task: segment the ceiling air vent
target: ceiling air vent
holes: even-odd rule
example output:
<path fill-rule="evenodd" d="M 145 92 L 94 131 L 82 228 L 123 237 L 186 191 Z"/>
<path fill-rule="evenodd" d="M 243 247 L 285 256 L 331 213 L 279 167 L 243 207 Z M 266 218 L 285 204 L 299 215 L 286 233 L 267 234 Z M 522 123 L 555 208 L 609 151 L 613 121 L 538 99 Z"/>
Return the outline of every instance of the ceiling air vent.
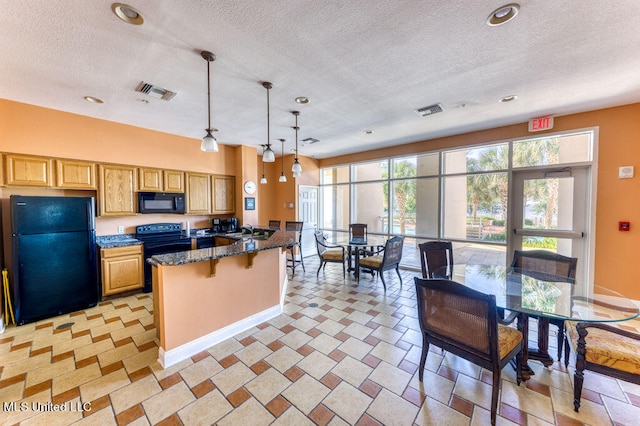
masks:
<path fill-rule="evenodd" d="M 423 117 L 435 114 L 444 111 L 444 106 L 443 108 L 442 104 L 438 103 L 433 105 L 421 108 L 415 110 L 419 115 Z"/>
<path fill-rule="evenodd" d="M 306 144 L 313 144 L 319 142 L 319 140 L 314 138 L 307 138 L 300 141 Z"/>
<path fill-rule="evenodd" d="M 168 101 L 172 99 L 176 94 L 175 92 L 172 92 L 158 86 L 152 84 L 146 83 L 143 80 L 136 89 L 137 93 L 138 92 L 144 93 L 152 97 Z"/>

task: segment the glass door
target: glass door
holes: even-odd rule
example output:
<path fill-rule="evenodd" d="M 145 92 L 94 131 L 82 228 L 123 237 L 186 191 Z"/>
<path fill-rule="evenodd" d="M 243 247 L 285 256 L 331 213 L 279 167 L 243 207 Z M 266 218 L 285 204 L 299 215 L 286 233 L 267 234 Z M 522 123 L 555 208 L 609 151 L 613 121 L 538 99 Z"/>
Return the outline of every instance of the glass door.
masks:
<path fill-rule="evenodd" d="M 574 168 L 569 168 L 514 172 L 512 181 L 513 195 L 511 227 L 514 231 L 509 234 L 510 254 L 516 249 L 523 250 L 544 249 L 563 255 L 578 258 L 576 280 L 584 295 L 589 293 L 591 278 L 589 255 L 589 248 L 590 194 L 589 181 L 590 167 Z"/>

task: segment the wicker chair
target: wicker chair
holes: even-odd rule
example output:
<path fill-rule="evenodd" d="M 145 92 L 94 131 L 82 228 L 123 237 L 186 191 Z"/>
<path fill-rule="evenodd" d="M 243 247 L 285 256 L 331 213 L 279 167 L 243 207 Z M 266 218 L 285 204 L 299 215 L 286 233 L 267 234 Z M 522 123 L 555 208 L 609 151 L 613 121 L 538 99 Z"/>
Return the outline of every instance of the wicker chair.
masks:
<path fill-rule="evenodd" d="M 419 244 L 420 255 L 422 274 L 423 278 L 452 278 L 452 269 L 454 264 L 452 243 L 448 241 L 430 241 Z M 434 276 L 434 271 L 439 270 L 438 276 Z M 441 269 L 446 267 L 446 273 Z"/>
<path fill-rule="evenodd" d="M 386 284 L 384 278 L 383 272 L 390 269 L 395 269 L 400 280 L 400 285 L 402 285 L 402 279 L 399 270 L 399 263 L 401 262 L 404 237 L 400 236 L 395 236 L 397 237 L 390 238 L 382 249 L 366 257 L 358 259 L 358 263 L 356 267 L 358 274 L 358 282 L 360 275 L 360 269 L 363 268 L 371 271 L 378 272 L 382 281 L 385 292 L 386 290 Z"/>
<path fill-rule="evenodd" d="M 577 265 L 577 258 L 568 257 L 552 252 L 544 250 L 526 250 L 528 251 L 515 250 L 511 267 L 542 274 L 567 278 L 574 282 Z M 564 332 L 565 328 L 564 320 L 560 319 L 538 318 L 538 336 L 549 336 L 549 324 L 553 324 L 558 328 L 557 339 L 557 347 L 558 361 L 562 359 L 563 346 L 568 349 L 568 342 L 565 338 Z"/>
<path fill-rule="evenodd" d="M 354 223 L 349 225 L 349 242 L 367 242 L 367 224 Z"/>
<path fill-rule="evenodd" d="M 515 357 L 517 365 L 517 385 L 521 382 L 523 336 L 521 332 L 513 328 L 499 324 L 495 296 L 482 293 L 450 280 L 442 279 L 427 279 L 415 277 L 415 283 L 418 308 L 418 319 L 423 338 L 422 353 L 419 366 L 419 380 L 423 382 L 424 370 L 430 343 L 493 372 L 493 382 L 491 408 L 491 424 L 495 424 L 497 411 L 498 397 L 502 368 Z"/>
<path fill-rule="evenodd" d="M 341 263 L 343 270 L 343 278 L 346 278 L 346 270 L 345 263 L 348 259 L 348 255 L 345 247 L 338 245 L 334 245 L 328 244 L 324 235 L 321 231 L 316 231 L 315 234 L 316 244 L 318 255 L 320 259 L 320 265 L 317 272 L 317 277 L 321 269 L 325 268 L 327 263 Z"/>
<path fill-rule="evenodd" d="M 566 321 L 567 334 L 574 347 L 576 355 L 576 368 L 574 374 L 574 411 L 579 411 L 584 375 L 583 371 L 586 369 L 618 379 L 640 385 L 640 356 L 638 352 L 640 345 L 640 335 L 626 330 L 602 323 L 592 322 L 593 323 Z M 565 356 L 565 366 L 568 366 L 568 347 Z"/>
<path fill-rule="evenodd" d="M 294 231 L 298 233 L 298 241 L 294 245 L 290 247 L 291 257 L 290 259 L 287 259 L 287 266 L 292 268 L 292 279 L 295 272 L 295 268 L 299 265 L 301 265 L 305 273 L 304 260 L 301 250 L 302 232 L 304 223 L 300 221 L 285 221 L 285 231 Z M 300 259 L 296 259 L 296 247 L 300 254 Z"/>
<path fill-rule="evenodd" d="M 269 225 L 268 223 L 269 228 L 276 228 L 279 230 L 281 226 L 281 221 L 279 220 L 269 220 Z"/>

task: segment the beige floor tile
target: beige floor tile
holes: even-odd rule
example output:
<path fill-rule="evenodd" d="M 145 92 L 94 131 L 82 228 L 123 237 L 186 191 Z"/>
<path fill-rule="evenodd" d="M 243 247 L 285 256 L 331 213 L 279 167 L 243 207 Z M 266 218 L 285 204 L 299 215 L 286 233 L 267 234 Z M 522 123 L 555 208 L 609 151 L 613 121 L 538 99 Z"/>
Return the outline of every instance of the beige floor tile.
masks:
<path fill-rule="evenodd" d="M 146 332 L 144 328 L 140 323 L 127 327 L 123 327 L 116 330 L 110 332 L 111 338 L 114 342 L 116 342 L 125 338 L 133 336 L 139 334 Z"/>
<path fill-rule="evenodd" d="M 363 340 L 370 335 L 374 331 L 370 328 L 355 322 L 352 323 L 343 330 L 343 332 L 353 337 Z"/>
<path fill-rule="evenodd" d="M 373 316 L 362 312 L 356 307 L 357 303 L 354 303 L 351 307 L 357 310 L 347 315 L 346 319 L 353 321 L 362 325 L 365 325 L 373 319 Z M 369 309 L 370 305 L 363 304 L 358 308 L 363 309 Z"/>
<path fill-rule="evenodd" d="M 5 402 L 9 403 L 13 401 L 17 401 L 21 400 L 23 393 L 24 383 L 20 382 L 11 385 L 0 388 L 0 404 Z"/>
<path fill-rule="evenodd" d="M 332 336 L 334 336 L 343 330 L 346 326 L 338 322 L 331 319 L 328 319 L 323 322 L 319 324 L 316 328 L 326 334 Z"/>
<path fill-rule="evenodd" d="M 28 358 L 30 353 L 30 348 L 27 347 L 13 351 L 0 355 L 0 365 L 7 366 L 11 364 L 20 360 L 24 360 Z M 2 380 L 10 376 L 5 375 L 3 371 Z"/>
<path fill-rule="evenodd" d="M 372 318 L 372 321 L 386 327 L 391 328 L 395 327 L 398 323 L 400 320 L 397 318 L 391 316 L 391 315 L 384 313 L 380 313 Z"/>
<path fill-rule="evenodd" d="M 319 380 L 337 364 L 334 360 L 323 354 L 317 351 L 314 351 L 299 362 L 297 366 L 313 377 Z"/>
<path fill-rule="evenodd" d="M 96 379 L 101 376 L 101 371 L 97 363 L 93 363 L 85 367 L 75 370 L 69 372 L 53 378 L 52 387 L 52 394 L 56 395 L 84 384 Z"/>
<path fill-rule="evenodd" d="M 29 371 L 27 375 L 26 386 L 29 387 L 38 384 L 42 382 L 72 371 L 75 370 L 75 362 L 73 356 L 54 363 L 45 365 L 41 367 Z"/>
<path fill-rule="evenodd" d="M 114 411 L 116 415 L 121 412 L 147 399 L 156 394 L 160 393 L 162 390 L 154 376 L 150 375 L 110 393 L 110 398 Z"/>
<path fill-rule="evenodd" d="M 301 354 L 295 351 L 287 346 L 283 346 L 283 347 L 265 358 L 265 361 L 269 363 L 273 367 L 281 372 L 285 372 L 294 365 L 298 363 L 303 357 Z"/>
<path fill-rule="evenodd" d="M 106 407 L 90 415 L 75 423 L 74 422 L 74 426 L 91 426 L 95 425 L 106 426 L 117 425 L 117 423 L 113 411 L 110 407 Z"/>
<path fill-rule="evenodd" d="M 192 387 L 215 375 L 224 369 L 213 357 L 208 357 L 192 365 L 181 370 L 180 374 L 188 386 Z"/>
<path fill-rule="evenodd" d="M 381 326 L 374 330 L 373 333 L 370 335 L 377 338 L 392 345 L 393 345 L 401 338 L 403 334 L 390 328 L 383 326 Z"/>
<path fill-rule="evenodd" d="M 75 349 L 74 353 L 76 361 L 79 361 L 88 358 L 92 356 L 98 355 L 103 353 L 114 348 L 113 342 L 109 339 L 105 339 L 92 344 L 80 347 Z"/>
<path fill-rule="evenodd" d="M 154 424 L 164 419 L 175 412 L 180 410 L 195 400 L 195 397 L 188 387 L 184 382 L 180 382 L 151 397 L 142 403 L 145 412 L 151 423 Z"/>
<path fill-rule="evenodd" d="M 24 358 L 5 365 L 2 371 L 2 380 L 13 377 L 31 370 L 34 370 L 46 366 L 51 365 L 51 354 L 47 352 L 34 357 Z"/>
<path fill-rule="evenodd" d="M 144 331 L 138 334 L 132 335 L 132 339 L 136 345 L 136 346 L 140 346 L 151 341 L 155 340 L 157 337 L 157 330 L 155 329 L 149 329 L 151 330 Z"/>
<path fill-rule="evenodd" d="M 158 356 L 158 347 L 154 347 L 143 352 L 140 352 L 122 360 L 125 367 L 128 373 L 132 373 L 157 362 Z"/>
<path fill-rule="evenodd" d="M 21 425 L 32 426 L 36 425 L 51 426 L 64 426 L 69 425 L 77 421 L 81 420 L 83 416 L 81 411 L 71 411 L 70 407 L 76 408 L 80 402 L 80 398 L 75 398 L 64 404 L 66 411 L 59 411 L 55 412 L 47 411 L 44 409 L 33 416 L 26 419 L 20 423 Z"/>
<path fill-rule="evenodd" d="M 399 426 L 412 424 L 420 408 L 383 388 L 366 411 L 368 414 L 380 422 L 384 425 L 397 425 Z"/>
<path fill-rule="evenodd" d="M 299 409 L 303 413 L 307 415 L 329 394 L 331 390 L 318 381 L 307 375 L 304 375 L 283 392 L 283 396 Z"/>
<path fill-rule="evenodd" d="M 423 380 L 421 383 L 419 380 L 418 371 L 414 374 L 409 384 L 412 387 L 420 391 L 439 402 L 440 402 L 446 405 L 449 403 L 455 385 L 455 381 L 450 380 L 426 369 L 425 368 Z"/>
<path fill-rule="evenodd" d="M 76 321 L 74 325 L 71 328 L 71 333 L 75 334 L 85 330 L 90 330 L 96 327 L 101 326 L 105 324 L 104 318 L 102 316 L 89 320 L 84 320 Z"/>
<path fill-rule="evenodd" d="M 158 381 L 159 381 L 176 373 L 189 366 L 195 364 L 191 358 L 188 358 L 168 368 L 164 369 L 162 367 L 157 361 L 150 365 L 150 367 Z"/>
<path fill-rule="evenodd" d="M 491 404 L 492 386 L 483 382 L 464 375 L 459 375 L 454 388 L 454 394 L 475 404 L 490 410 Z"/>
<path fill-rule="evenodd" d="M 353 337 L 349 337 L 342 345 L 340 345 L 337 349 L 349 355 L 357 360 L 361 360 L 368 354 L 372 351 L 374 347 L 360 340 Z"/>
<path fill-rule="evenodd" d="M 71 340 L 71 331 L 66 331 L 61 333 L 51 334 L 46 335 L 35 338 L 31 346 L 32 351 L 35 350 L 46 347 Z"/>
<path fill-rule="evenodd" d="M 412 377 L 410 374 L 385 362 L 381 362 L 374 370 L 368 378 L 395 393 L 398 395 L 402 395 Z"/>
<path fill-rule="evenodd" d="M 529 389 L 522 385 L 521 386 L 502 380 L 501 401 L 514 407 L 518 407 L 522 411 L 534 415 L 546 421 L 553 422 L 554 418 L 553 407 L 551 398 L 540 393 Z"/>
<path fill-rule="evenodd" d="M 331 336 L 325 334 L 321 334 L 308 342 L 308 345 L 317 350 L 327 355 L 337 348 L 343 342 Z"/>
<path fill-rule="evenodd" d="M 256 376 L 247 366 L 240 362 L 237 363 L 215 375 L 211 379 L 217 388 L 226 396 L 251 380 Z"/>
<path fill-rule="evenodd" d="M 397 366 L 403 360 L 406 355 L 406 351 L 402 349 L 381 340 L 370 353 L 371 355 L 384 361 L 392 365 Z"/>
<path fill-rule="evenodd" d="M 273 426 L 313 426 L 314 424 L 310 419 L 293 406 L 291 406 L 272 423 Z"/>
<path fill-rule="evenodd" d="M 80 386 L 80 395 L 83 402 L 88 402 L 93 401 L 116 390 L 128 385 L 130 381 L 126 371 L 122 368 L 111 373 L 86 383 Z"/>
<path fill-rule="evenodd" d="M 581 405 L 578 413 L 574 412 L 573 401 L 573 392 L 564 392 L 551 387 L 551 397 L 553 401 L 553 406 L 556 412 L 590 425 L 610 425 L 611 421 L 604 405 L 594 403 L 584 398 L 581 399 Z M 627 406 L 628 410 L 632 406 Z"/>
<path fill-rule="evenodd" d="M 355 387 L 359 387 L 371 373 L 373 369 L 367 365 L 355 360 L 351 357 L 347 356 L 334 367 L 331 372 L 338 377 L 346 381 Z"/>
<path fill-rule="evenodd" d="M 323 315 L 324 316 L 335 321 L 339 321 L 348 315 L 349 314 L 335 307 L 325 312 Z M 329 303 L 329 305 L 333 306 L 336 301 L 334 301 Z M 346 306 L 350 305 L 348 303 L 340 301 L 341 305 L 343 302 Z"/>
<path fill-rule="evenodd" d="M 288 315 L 282 314 L 276 317 L 275 317 L 268 321 L 268 323 L 277 328 L 281 328 L 295 320 Z"/>
<path fill-rule="evenodd" d="M 98 354 L 98 358 L 101 367 L 104 367 L 125 359 L 134 355 L 138 354 L 139 352 L 135 344 L 131 342 L 125 345 L 114 348 Z"/>
<path fill-rule="evenodd" d="M 323 404 L 350 424 L 355 424 L 372 402 L 372 398 L 347 383 L 343 381 L 323 400 Z"/>
<path fill-rule="evenodd" d="M 626 398 L 622 389 L 616 379 L 589 371 L 585 369 L 584 374 L 583 389 L 588 389 L 601 394 L 620 400 L 625 400 Z M 571 379 L 573 381 L 574 369 L 570 369 Z"/>
<path fill-rule="evenodd" d="M 147 310 L 143 309 L 142 310 L 134 311 L 128 314 L 121 316 L 121 319 L 122 323 L 127 323 L 136 319 L 140 320 L 138 319 L 144 318 L 150 316 L 149 312 Z"/>
<path fill-rule="evenodd" d="M 208 351 L 215 359 L 219 361 L 225 358 L 239 350 L 245 347 L 235 339 L 228 339 L 208 349 Z"/>
<path fill-rule="evenodd" d="M 267 425 L 272 423 L 275 417 L 259 403 L 254 399 L 250 399 L 235 410 L 223 418 L 218 423 L 219 426 L 243 425 L 247 424 L 248 419 L 251 419 L 251 425 L 256 426 Z"/>
<path fill-rule="evenodd" d="M 236 357 L 237 357 L 247 365 L 250 366 L 254 364 L 273 352 L 261 342 L 257 341 L 235 353 Z"/>
<path fill-rule="evenodd" d="M 292 322 L 290 325 L 305 333 L 319 324 L 319 322 L 310 318 L 306 316 L 304 316 Z"/>
<path fill-rule="evenodd" d="M 52 355 L 54 356 L 71 351 L 73 351 L 76 349 L 93 344 L 93 342 L 90 335 L 85 335 L 78 337 L 62 342 L 54 344 L 52 348 Z"/>
<path fill-rule="evenodd" d="M 403 335 L 401 339 L 404 341 L 421 347 L 422 345 L 422 336 L 421 332 L 413 329 L 409 328 Z"/>
<path fill-rule="evenodd" d="M 253 337 L 262 343 L 262 344 L 267 345 L 283 336 L 285 334 L 277 328 L 273 326 L 269 326 L 253 334 Z"/>
<path fill-rule="evenodd" d="M 92 337 L 102 336 L 102 335 L 111 333 L 114 331 L 124 328 L 124 326 L 121 320 L 117 320 L 105 324 L 100 326 L 92 327 L 90 330 Z"/>
<path fill-rule="evenodd" d="M 281 338 L 280 341 L 295 350 L 296 350 L 311 340 L 312 338 L 311 336 L 296 329 Z"/>
<path fill-rule="evenodd" d="M 442 365 L 466 375 L 470 377 L 475 379 L 479 379 L 482 368 L 462 358 L 456 356 L 450 353 L 445 351 L 444 358 Z M 512 368 L 510 367 L 504 367 L 507 368 Z"/>
<path fill-rule="evenodd" d="M 640 407 L 632 406 L 622 401 L 604 396 L 603 401 L 607 409 L 611 416 L 611 420 L 619 424 L 624 425 L 628 424 L 630 425 L 638 422 L 640 418 Z"/>
<path fill-rule="evenodd" d="M 51 401 L 51 394 L 50 390 L 44 391 L 26 398 L 20 400 L 20 396 L 16 397 L 2 393 L 6 389 L 0 389 L 0 402 L 9 402 L 16 401 L 16 403 L 26 403 L 26 410 L 18 409 L 7 411 L 3 410 L 1 421 L 2 424 L 11 425 L 17 424 L 28 418 L 32 417 L 38 414 L 38 412 L 32 410 L 32 403 L 37 402 L 44 404 Z M 22 394 L 22 388 L 20 385 L 19 388 L 20 395 Z"/>
<path fill-rule="evenodd" d="M 237 340 L 240 341 L 246 338 L 247 337 L 251 336 L 260 330 L 256 327 L 250 327 L 250 328 L 240 333 L 233 337 Z"/>
<path fill-rule="evenodd" d="M 291 381 L 275 369 L 270 368 L 245 385 L 245 388 L 260 402 L 265 405 L 291 385 Z"/>
<path fill-rule="evenodd" d="M 178 411 L 178 415 L 185 425 L 202 426 L 215 424 L 220 419 L 233 410 L 233 407 L 221 393 L 217 390 L 213 390 L 185 407 Z"/>
<path fill-rule="evenodd" d="M 419 411 L 414 424 L 422 426 L 468 426 L 470 423 L 470 419 L 456 410 L 429 397 L 427 397 Z"/>

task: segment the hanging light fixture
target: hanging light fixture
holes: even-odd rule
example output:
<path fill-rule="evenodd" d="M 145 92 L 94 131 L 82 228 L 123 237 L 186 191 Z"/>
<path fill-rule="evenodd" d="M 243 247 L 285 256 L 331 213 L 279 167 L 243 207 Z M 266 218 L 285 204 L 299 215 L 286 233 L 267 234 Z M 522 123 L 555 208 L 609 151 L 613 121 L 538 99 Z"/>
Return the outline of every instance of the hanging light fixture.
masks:
<path fill-rule="evenodd" d="M 262 163 L 262 176 L 260 180 L 260 184 L 267 184 L 267 179 L 265 175 L 264 168 L 264 160 Z M 266 145 L 261 145 L 263 149 L 263 156 L 264 158 L 265 146 Z"/>
<path fill-rule="evenodd" d="M 282 168 L 281 175 L 279 178 L 279 182 L 287 182 L 286 175 L 285 177 L 284 170 L 284 147 L 285 139 L 280 139 L 280 140 L 282 144 Z"/>
<path fill-rule="evenodd" d="M 216 139 L 212 136 L 211 119 L 211 112 L 210 89 L 210 62 L 215 61 L 215 55 L 208 51 L 202 51 L 201 55 L 207 62 L 207 74 L 208 72 L 207 81 L 208 109 L 208 127 L 205 132 L 207 132 L 205 136 L 202 140 L 201 146 L 201 150 L 207 152 L 218 152 L 218 145 Z"/>
<path fill-rule="evenodd" d="M 295 117 L 295 125 L 293 128 L 295 131 L 296 138 L 295 157 L 292 167 L 293 178 L 297 178 L 301 177 L 302 173 L 302 167 L 298 160 L 298 133 L 299 129 L 298 124 L 298 117 L 301 113 L 298 111 L 292 111 L 292 113 Z"/>
<path fill-rule="evenodd" d="M 268 82 L 262 82 L 263 87 L 267 88 L 267 140 L 266 149 L 263 153 L 263 162 L 275 162 L 275 154 L 271 148 L 270 141 L 270 126 L 269 91 L 272 87 L 272 83 Z"/>

